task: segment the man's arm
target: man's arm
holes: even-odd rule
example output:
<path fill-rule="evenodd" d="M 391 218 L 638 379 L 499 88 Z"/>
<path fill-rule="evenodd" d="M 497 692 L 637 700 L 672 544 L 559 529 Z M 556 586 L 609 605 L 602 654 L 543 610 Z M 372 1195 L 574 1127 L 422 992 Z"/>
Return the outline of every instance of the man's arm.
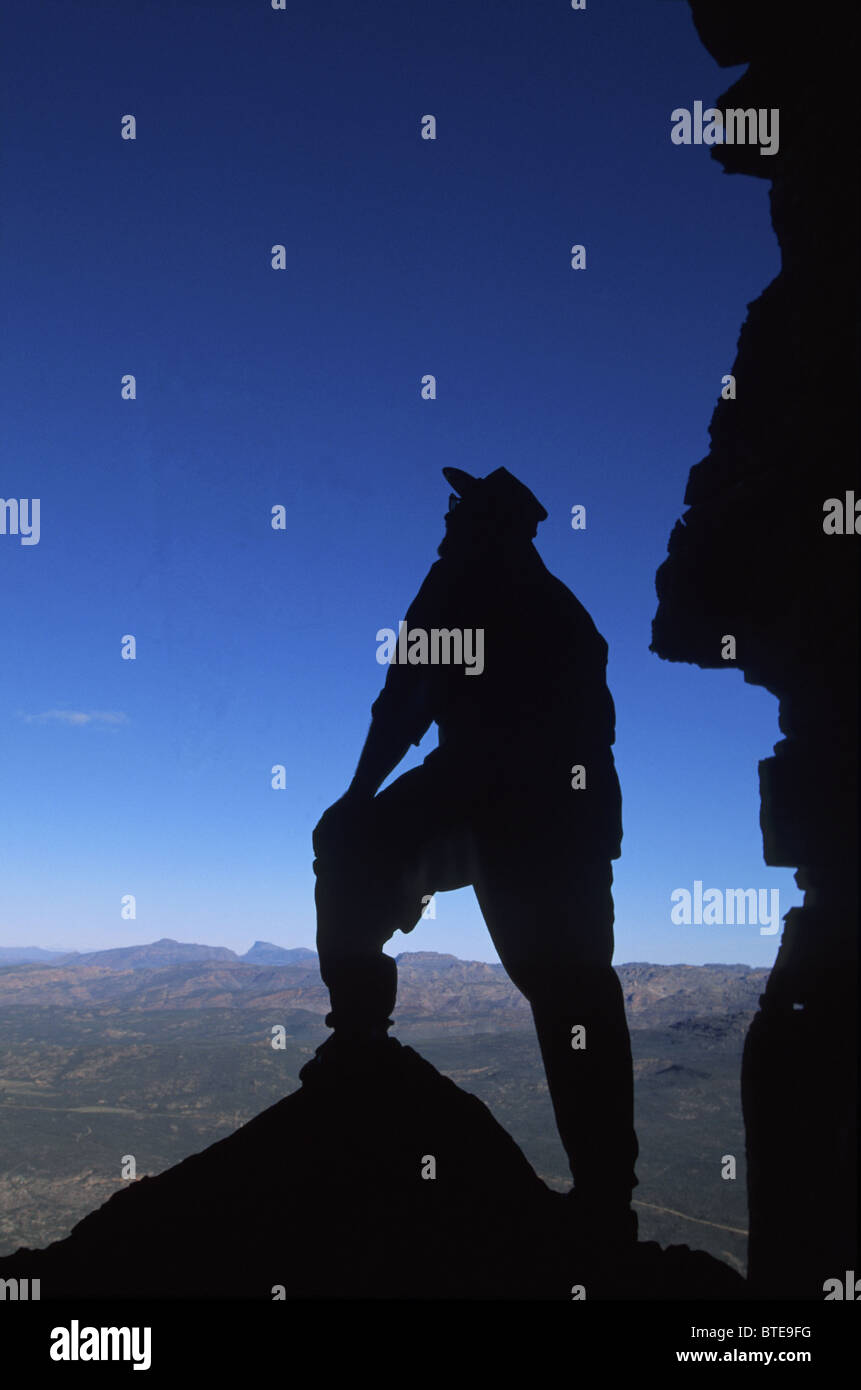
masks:
<path fill-rule="evenodd" d="M 373 797 L 381 785 L 403 758 L 412 742 L 401 730 L 373 717 L 355 773 L 345 795 L 352 797 Z"/>
<path fill-rule="evenodd" d="M 428 671 L 412 666 L 395 664 L 390 667 L 383 689 L 371 708 L 372 720 L 348 794 L 374 796 L 380 786 L 403 758 L 411 746 L 420 744 L 432 721 L 430 683 Z"/>
<path fill-rule="evenodd" d="M 425 681 L 416 680 L 407 690 L 400 681 L 387 679 L 386 685 L 372 708 L 372 720 L 353 779 L 343 796 L 326 811 L 314 831 L 313 840 L 316 854 L 328 840 L 341 838 L 362 812 L 363 806 L 374 797 L 380 786 L 403 758 L 411 745 L 420 743 L 431 722 L 431 714 L 425 711 L 427 696 Z"/>
<path fill-rule="evenodd" d="M 337 835 L 363 804 L 374 797 L 382 784 L 403 758 L 411 746 L 419 744 L 433 721 L 431 676 L 428 669 L 396 661 L 389 667 L 383 689 L 371 708 L 371 724 L 352 780 L 345 794 L 325 812 L 314 832 L 315 846 L 330 834 Z M 438 561 L 432 568 L 407 612 L 405 620 L 407 629 L 426 626 L 436 608 L 441 566 Z"/>
<path fill-rule="evenodd" d="M 425 668 L 396 660 L 389 668 L 383 689 L 371 708 L 372 722 L 347 796 L 373 796 L 413 745 L 418 746 L 433 721 L 430 671 Z M 428 628 L 439 604 L 439 592 L 444 583 L 444 568 L 439 561 L 434 564 L 405 615 L 405 633 L 414 628 Z"/>

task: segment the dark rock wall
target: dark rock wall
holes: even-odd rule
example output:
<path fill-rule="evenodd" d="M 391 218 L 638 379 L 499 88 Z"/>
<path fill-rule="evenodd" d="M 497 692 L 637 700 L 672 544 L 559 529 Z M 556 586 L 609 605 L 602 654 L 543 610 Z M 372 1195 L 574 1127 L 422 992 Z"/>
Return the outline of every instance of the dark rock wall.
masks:
<path fill-rule="evenodd" d="M 861 497 L 858 418 L 859 382 L 857 267 L 859 248 L 855 98 L 858 67 L 856 6 L 690 2 L 703 43 L 721 65 L 750 64 L 715 107 L 779 108 L 779 153 L 761 156 L 757 145 L 714 145 L 712 155 L 727 172 L 771 179 L 771 216 L 783 259 L 780 274 L 748 308 L 735 359 L 736 400 L 720 400 L 712 416 L 710 452 L 689 472 L 684 518 L 675 524 L 658 578 L 652 650 L 665 659 L 721 669 L 733 664 L 778 698 L 781 741 L 759 766 L 765 862 L 795 868 L 805 905 L 788 913 L 776 965 L 747 1039 L 742 1080 L 748 1151 L 751 1280 L 767 1294 L 823 1298 L 823 1280 L 857 1269 L 857 924 L 858 534 L 825 534 L 823 504 L 830 498 Z M 722 660 L 722 637 L 736 637 L 737 659 Z"/>

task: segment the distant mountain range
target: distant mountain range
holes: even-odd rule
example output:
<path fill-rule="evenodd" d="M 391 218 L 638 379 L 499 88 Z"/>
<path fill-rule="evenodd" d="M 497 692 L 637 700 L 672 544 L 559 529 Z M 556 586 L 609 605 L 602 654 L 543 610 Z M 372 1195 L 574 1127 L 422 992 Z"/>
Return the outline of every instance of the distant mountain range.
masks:
<path fill-rule="evenodd" d="M 227 948 L 177 942 L 166 938 L 151 944 L 63 955 L 39 952 L 35 959 L 21 960 L 22 951 L 0 954 L 0 1007 L 98 1007 L 108 1012 L 131 1009 L 144 1012 L 212 1008 L 266 1008 L 269 1012 L 323 1015 L 329 1010 L 328 994 L 320 978 L 316 954 L 307 948 L 288 949 L 257 941 L 242 957 Z M 425 1034 L 449 1035 L 479 1030 L 494 1032 L 531 1027 L 530 1007 L 499 964 L 462 960 L 444 953 L 416 952 L 399 955 L 398 1026 L 421 1026 Z M 765 986 L 769 971 L 744 965 L 663 965 L 632 963 L 617 967 L 632 1028 L 665 1028 L 690 1025 L 694 1020 L 725 1032 L 745 1027 Z"/>
<path fill-rule="evenodd" d="M 61 959 L 65 953 L 57 951 L 46 950 L 36 947 L 12 947 L 10 948 L 0 948 L 0 966 L 37 962 L 41 961 L 46 962 Z"/>
<path fill-rule="evenodd" d="M 300 964 L 305 961 L 309 962 L 317 960 L 316 952 L 304 947 L 286 949 L 265 941 L 256 941 L 250 950 L 240 957 L 245 963 L 266 965 L 289 964 Z"/>
<path fill-rule="evenodd" d="M 208 960 L 243 962 L 251 964 L 297 964 L 304 960 L 316 960 L 316 953 L 304 947 L 287 949 L 268 942 L 256 941 L 247 953 L 240 956 L 229 948 L 178 942 L 169 938 L 163 938 L 153 943 L 135 946 L 113 948 L 89 953 L 48 951 L 37 947 L 0 948 L 0 966 L 34 963 L 99 966 L 120 970 L 133 969 L 148 969 Z"/>

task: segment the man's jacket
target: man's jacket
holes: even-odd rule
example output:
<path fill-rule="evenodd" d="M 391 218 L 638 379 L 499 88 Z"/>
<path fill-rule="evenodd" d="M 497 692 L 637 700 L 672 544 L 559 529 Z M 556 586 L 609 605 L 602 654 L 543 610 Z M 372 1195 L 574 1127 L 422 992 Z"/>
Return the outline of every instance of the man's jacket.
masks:
<path fill-rule="evenodd" d="M 392 662 L 383 689 L 372 707 L 373 718 L 399 731 L 405 741 L 418 745 L 433 721 L 439 726 L 439 757 L 450 766 L 453 786 L 476 803 L 517 802 L 531 816 L 567 816 L 583 850 L 618 858 L 621 844 L 621 799 L 612 752 L 615 735 L 615 707 L 606 683 L 607 644 L 574 594 L 547 570 L 531 542 L 518 541 L 480 556 L 447 556 L 433 565 L 406 614 L 399 655 L 409 654 L 411 631 L 427 633 L 426 656 L 434 654 L 433 632 L 472 633 L 471 655 L 482 649 L 483 670 L 462 664 Z M 435 644 L 437 657 L 456 655 L 458 643 L 444 637 Z M 421 654 L 421 643 L 412 642 L 414 653 Z"/>

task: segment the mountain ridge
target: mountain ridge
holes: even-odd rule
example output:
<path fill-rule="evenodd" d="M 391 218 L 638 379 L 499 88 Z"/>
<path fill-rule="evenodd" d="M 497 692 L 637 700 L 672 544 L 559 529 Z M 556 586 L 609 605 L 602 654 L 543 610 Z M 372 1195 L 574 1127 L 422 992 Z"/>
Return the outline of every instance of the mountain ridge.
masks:
<path fill-rule="evenodd" d="M 267 964 L 244 958 L 227 949 L 191 945 L 175 959 L 178 944 L 165 939 L 150 946 L 70 956 L 51 962 L 26 962 L 0 966 L 0 1008 L 97 1007 L 109 1014 L 130 1010 L 145 1012 L 237 1007 L 322 1016 L 329 1011 L 328 993 L 320 978 L 317 957 L 305 947 L 284 952 L 287 963 Z M 480 1029 L 493 1032 L 532 1027 L 530 1006 L 498 963 L 466 961 L 446 953 L 406 952 L 398 955 L 399 987 L 396 1021 L 400 1026 L 420 1026 L 442 1035 Z M 617 966 L 631 1027 L 666 1027 L 698 1019 L 733 1029 L 753 1013 L 767 981 L 769 970 L 741 965 L 666 966 L 640 962 Z M 272 943 L 256 943 L 267 956 Z"/>

